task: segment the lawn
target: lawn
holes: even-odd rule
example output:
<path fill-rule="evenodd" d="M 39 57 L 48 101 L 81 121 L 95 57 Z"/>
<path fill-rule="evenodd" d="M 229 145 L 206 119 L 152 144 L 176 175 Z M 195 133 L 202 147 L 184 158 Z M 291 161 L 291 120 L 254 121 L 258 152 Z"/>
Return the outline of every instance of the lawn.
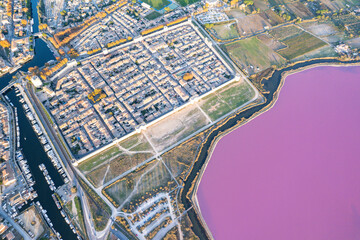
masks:
<path fill-rule="evenodd" d="M 154 11 L 145 16 L 146 19 L 149 20 L 153 20 L 157 18 L 162 15 L 162 14 L 156 11 Z"/>
<path fill-rule="evenodd" d="M 264 44 L 256 37 L 252 37 L 245 39 L 230 43 L 223 46 L 224 49 L 240 68 L 251 74 L 261 71 L 273 65 L 281 65 L 286 61 L 270 48 Z"/>
<path fill-rule="evenodd" d="M 279 50 L 278 53 L 284 57 L 290 60 L 303 55 L 304 54 L 324 46 L 326 45 L 326 43 L 310 34 L 306 32 L 302 32 L 302 33 L 286 39 L 282 42 L 287 45 L 287 48 Z"/>
<path fill-rule="evenodd" d="M 221 40 L 227 40 L 237 38 L 240 36 L 237 29 L 236 22 L 232 22 L 230 23 L 220 24 L 216 24 L 210 27 L 209 29 L 214 36 Z"/>
<path fill-rule="evenodd" d="M 207 96 L 200 102 L 200 106 L 205 112 L 212 120 L 216 120 L 221 117 L 233 110 L 239 107 L 254 97 L 254 92 L 250 85 L 244 81 L 242 82 L 235 82 L 228 85 L 218 90 L 214 93 Z"/>
<path fill-rule="evenodd" d="M 178 0 L 175 2 L 179 3 L 182 7 L 188 6 L 186 5 L 190 5 L 192 4 L 201 1 L 199 0 Z"/>
<path fill-rule="evenodd" d="M 144 2 L 148 4 L 152 7 L 157 10 L 161 10 L 162 9 L 166 6 L 170 4 L 171 2 L 167 0 L 142 0 L 142 2 Z"/>
<path fill-rule="evenodd" d="M 89 171 L 94 168 L 94 167 L 99 165 L 105 161 L 121 153 L 121 152 L 117 146 L 114 146 L 92 157 L 81 163 L 80 163 L 78 168 L 82 171 L 85 172 Z"/>

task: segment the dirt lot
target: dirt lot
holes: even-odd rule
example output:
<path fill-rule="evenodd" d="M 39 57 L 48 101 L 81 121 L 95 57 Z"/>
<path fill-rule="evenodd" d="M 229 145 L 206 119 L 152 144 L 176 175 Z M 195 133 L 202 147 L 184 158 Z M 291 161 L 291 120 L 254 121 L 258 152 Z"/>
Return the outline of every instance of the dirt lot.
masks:
<path fill-rule="evenodd" d="M 35 207 L 33 206 L 31 206 L 20 215 L 19 216 L 19 217 L 22 221 L 24 223 L 24 227 L 26 231 L 30 231 L 29 230 L 33 233 L 35 237 L 33 238 L 35 239 L 39 238 L 44 232 L 45 228 L 41 219 L 38 212 L 37 212 Z"/>
<path fill-rule="evenodd" d="M 168 117 L 149 127 L 145 131 L 150 140 L 154 145 L 157 151 L 161 151 L 193 133 L 210 122 L 194 103 L 174 113 Z"/>
<path fill-rule="evenodd" d="M 238 10 L 230 10 L 227 14 L 237 20 L 238 27 L 240 35 L 244 36 L 253 34 L 254 33 L 259 31 L 264 30 L 264 27 L 271 27 L 271 24 L 258 14 L 245 15 L 242 11 Z"/>

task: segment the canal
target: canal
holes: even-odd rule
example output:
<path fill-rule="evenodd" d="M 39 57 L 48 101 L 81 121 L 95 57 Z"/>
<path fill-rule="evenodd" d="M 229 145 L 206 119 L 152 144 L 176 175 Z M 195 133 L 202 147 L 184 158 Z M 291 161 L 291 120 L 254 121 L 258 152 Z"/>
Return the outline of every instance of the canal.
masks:
<path fill-rule="evenodd" d="M 52 197 L 53 192 L 50 189 L 43 174 L 38 167 L 43 162 L 56 186 L 56 188 L 64 184 L 64 183 L 62 178 L 51 162 L 44 150 L 38 138 L 25 114 L 23 107 L 15 93 L 14 89 L 10 89 L 6 94 L 17 110 L 18 114 L 18 122 L 20 130 L 20 148 L 21 148 L 25 158 L 28 162 L 30 170 L 36 183 L 33 187 L 39 195 L 33 202 L 39 201 L 45 210 L 47 210 L 47 214 L 53 224 L 54 229 L 58 232 L 64 240 L 78 239 L 72 231 L 61 215 Z M 11 74 L 7 74 L 0 78 L 0 89 L 4 88 L 13 78 L 19 71 L 27 72 L 29 67 L 41 67 L 45 65 L 45 63 L 51 60 L 55 60 L 54 56 L 44 41 L 38 38 L 35 38 L 35 53 L 34 57 L 15 72 Z M 39 21 L 36 7 L 38 0 L 31 0 L 32 4 L 32 15 L 34 20 L 33 31 L 34 33 L 38 32 L 38 27 Z"/>

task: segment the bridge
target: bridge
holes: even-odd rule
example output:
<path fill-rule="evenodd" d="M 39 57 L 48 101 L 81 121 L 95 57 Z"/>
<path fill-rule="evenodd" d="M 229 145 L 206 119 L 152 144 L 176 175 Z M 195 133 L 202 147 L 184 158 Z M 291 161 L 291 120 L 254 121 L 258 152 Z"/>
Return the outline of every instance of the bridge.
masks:
<path fill-rule="evenodd" d="M 11 88 L 18 82 L 13 80 L 11 81 L 10 81 L 8 85 L 2 89 L 0 91 L 0 95 L 2 95 Z"/>

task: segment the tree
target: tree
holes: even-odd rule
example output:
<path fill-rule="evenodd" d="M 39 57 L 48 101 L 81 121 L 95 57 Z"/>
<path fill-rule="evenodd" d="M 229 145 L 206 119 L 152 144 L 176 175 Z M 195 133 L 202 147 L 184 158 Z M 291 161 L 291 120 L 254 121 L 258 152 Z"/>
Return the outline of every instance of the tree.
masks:
<path fill-rule="evenodd" d="M 249 6 L 254 4 L 255 3 L 251 0 L 245 0 L 244 3 L 245 5 Z"/>

